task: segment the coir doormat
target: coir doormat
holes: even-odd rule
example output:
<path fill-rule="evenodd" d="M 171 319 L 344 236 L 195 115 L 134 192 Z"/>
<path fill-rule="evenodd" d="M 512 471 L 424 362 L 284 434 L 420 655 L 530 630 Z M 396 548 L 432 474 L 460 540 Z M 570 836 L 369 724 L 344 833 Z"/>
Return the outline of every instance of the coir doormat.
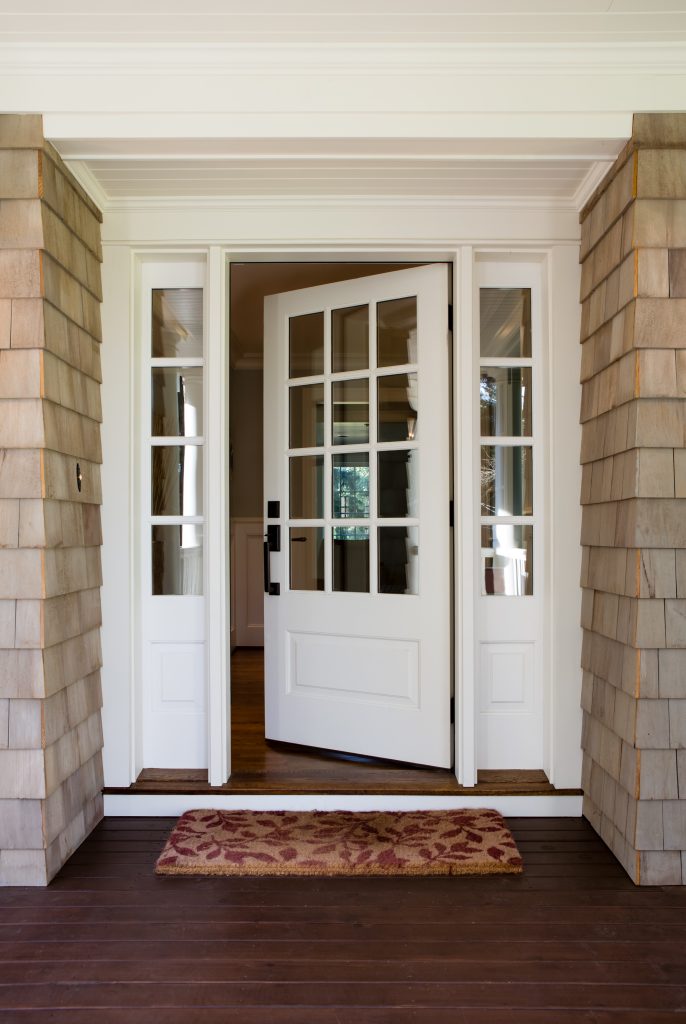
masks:
<path fill-rule="evenodd" d="M 489 809 L 403 812 L 358 812 L 218 811 L 209 809 L 188 811 L 178 820 L 156 864 L 156 873 L 167 875 L 296 875 L 318 876 L 439 875 L 521 873 L 522 858 L 501 814 Z"/>

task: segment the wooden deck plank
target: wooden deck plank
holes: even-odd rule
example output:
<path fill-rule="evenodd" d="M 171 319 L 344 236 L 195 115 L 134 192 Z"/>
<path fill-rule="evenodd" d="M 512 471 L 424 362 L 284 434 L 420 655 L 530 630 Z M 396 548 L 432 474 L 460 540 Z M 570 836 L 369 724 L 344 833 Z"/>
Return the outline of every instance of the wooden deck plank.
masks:
<path fill-rule="evenodd" d="M 347 983 L 333 981 L 297 983 L 261 982 L 166 983 L 160 984 L 121 982 L 84 985 L 80 983 L 0 985 L 0 1008 L 100 1007 L 116 1005 L 120 1007 L 200 1007 L 287 1006 L 334 1007 L 352 1002 L 360 1007 L 416 1006 L 438 1007 L 563 1008 L 632 1008 L 683 1011 L 686 1007 L 686 985 L 587 984 L 560 983 L 548 986 L 528 979 L 503 983 L 453 982 L 428 983 L 351 981 Z"/>

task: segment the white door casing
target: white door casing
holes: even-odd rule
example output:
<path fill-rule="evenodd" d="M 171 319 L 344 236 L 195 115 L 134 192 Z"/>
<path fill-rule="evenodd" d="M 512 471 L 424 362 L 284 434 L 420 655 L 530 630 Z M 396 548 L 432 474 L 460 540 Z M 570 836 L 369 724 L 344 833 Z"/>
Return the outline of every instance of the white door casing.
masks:
<path fill-rule="evenodd" d="M 448 768 L 452 760 L 450 626 L 451 603 L 449 355 L 447 265 L 437 264 L 276 295 L 265 299 L 265 523 L 280 527 L 280 550 L 270 553 L 270 578 L 280 586 L 279 596 L 265 595 L 265 694 L 267 738 Z M 357 332 L 357 353 L 347 368 L 332 365 L 332 310 L 355 320 L 359 307 L 368 307 L 368 368 L 360 363 L 360 320 L 349 329 Z M 303 366 L 289 374 L 289 328 L 308 331 L 322 313 L 323 360 L 303 374 Z M 384 353 L 377 366 L 376 314 L 384 325 L 384 345 L 396 345 L 392 316 L 416 295 L 416 334 L 407 338 L 403 356 Z M 363 496 L 344 494 L 343 477 L 351 468 L 363 478 L 368 463 L 368 509 Z M 404 473 L 405 498 L 394 497 L 390 481 L 397 478 Z M 289 436 L 289 407 L 293 403 L 294 419 L 301 436 Z M 269 501 L 280 502 L 279 515 L 269 516 Z M 294 503 L 289 500 L 289 465 L 293 474 Z M 297 589 L 303 582 L 318 589 Z"/>

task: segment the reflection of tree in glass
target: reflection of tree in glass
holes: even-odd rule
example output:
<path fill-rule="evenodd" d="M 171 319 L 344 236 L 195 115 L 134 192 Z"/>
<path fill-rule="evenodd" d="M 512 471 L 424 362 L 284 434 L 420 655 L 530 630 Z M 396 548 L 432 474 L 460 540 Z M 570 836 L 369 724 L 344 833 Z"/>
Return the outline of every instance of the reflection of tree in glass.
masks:
<path fill-rule="evenodd" d="M 333 514 L 335 518 L 367 518 L 369 514 L 369 465 L 347 465 L 333 467 Z"/>
<path fill-rule="evenodd" d="M 495 431 L 497 392 L 497 386 L 495 378 L 482 371 L 480 379 L 480 401 L 481 423 L 481 436 L 492 436 Z"/>
<path fill-rule="evenodd" d="M 495 505 L 495 488 L 496 468 L 495 447 L 491 446 L 482 446 L 481 451 L 481 502 L 482 506 L 481 515 L 497 515 Z"/>

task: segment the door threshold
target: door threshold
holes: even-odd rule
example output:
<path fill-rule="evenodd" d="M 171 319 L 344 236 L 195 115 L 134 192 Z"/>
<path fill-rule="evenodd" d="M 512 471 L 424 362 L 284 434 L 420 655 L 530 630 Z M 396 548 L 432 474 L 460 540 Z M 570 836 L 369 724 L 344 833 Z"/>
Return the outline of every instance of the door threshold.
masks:
<path fill-rule="evenodd" d="M 462 796 L 476 797 L 525 796 L 581 796 L 581 789 L 555 789 L 542 770 L 492 770 L 479 772 L 477 785 L 468 788 L 460 785 L 451 771 L 428 768 L 405 769 L 382 766 L 364 766 L 366 771 L 355 778 L 354 770 L 337 774 L 335 765 L 329 765 L 326 779 L 313 773 L 307 778 L 270 778 L 266 775 L 235 774 L 222 786 L 213 787 L 207 781 L 207 772 L 202 769 L 147 769 L 141 772 L 135 783 L 128 787 L 105 787 L 104 795 L 207 795 L 283 797 L 287 796 L 334 797 L 338 795 L 355 796 L 443 797 Z"/>
<path fill-rule="evenodd" d="M 358 812 L 441 810 L 488 808 L 498 811 L 506 817 L 580 817 L 582 813 L 582 794 L 572 791 L 533 795 L 488 794 L 475 788 L 448 795 L 434 795 L 327 793 L 298 793 L 276 794 L 227 792 L 223 787 L 209 788 L 199 793 L 151 793 L 131 788 L 117 791 L 105 791 L 103 812 L 108 816 L 147 817 L 176 817 L 191 809 L 278 811 L 313 811 L 344 810 Z"/>

